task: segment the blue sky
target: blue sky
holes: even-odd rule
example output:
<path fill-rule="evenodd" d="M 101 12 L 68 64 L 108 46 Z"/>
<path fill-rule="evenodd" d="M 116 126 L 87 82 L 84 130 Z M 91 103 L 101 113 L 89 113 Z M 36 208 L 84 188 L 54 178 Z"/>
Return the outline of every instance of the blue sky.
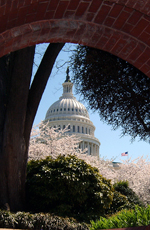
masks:
<path fill-rule="evenodd" d="M 150 144 L 143 141 L 139 141 L 138 139 L 131 143 L 131 138 L 128 136 L 121 137 L 121 130 L 114 131 L 110 125 L 109 126 L 101 121 L 99 116 L 97 112 L 95 112 L 88 110 L 90 118 L 96 128 L 95 135 L 99 140 L 101 144 L 100 149 L 100 156 L 110 159 L 114 158 L 116 162 L 127 159 L 127 157 L 121 157 L 121 153 L 128 151 L 129 158 L 135 159 L 140 156 L 146 156 L 150 157 Z M 64 48 L 60 53 L 58 57 L 52 73 L 50 77 L 46 88 L 39 106 L 34 122 L 34 124 L 38 124 L 40 121 L 44 120 L 46 113 L 49 107 L 56 101 L 57 101 L 62 94 L 62 84 L 65 80 L 66 76 L 67 63 L 63 65 L 64 61 L 66 63 L 72 53 L 67 51 L 74 48 L 74 45 L 67 44 Z M 37 64 L 40 62 L 41 56 L 45 49 L 47 45 L 46 44 L 42 44 L 37 46 L 35 62 Z M 75 95 L 75 90 L 73 87 L 74 96 L 80 101 L 87 107 L 87 104 L 83 103 L 80 95 Z M 57 70 L 56 66 L 64 65 Z M 34 66 L 33 74 L 36 70 L 36 66 Z M 71 72 L 69 76 L 72 76 Z"/>

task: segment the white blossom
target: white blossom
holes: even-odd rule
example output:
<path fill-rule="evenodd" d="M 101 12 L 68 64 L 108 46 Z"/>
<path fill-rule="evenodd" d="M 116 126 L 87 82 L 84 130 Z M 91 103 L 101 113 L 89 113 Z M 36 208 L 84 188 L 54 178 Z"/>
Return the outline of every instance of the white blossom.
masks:
<path fill-rule="evenodd" d="M 30 141 L 29 152 L 29 159 L 39 159 L 47 157 L 45 156 L 50 156 L 55 159 L 59 155 L 75 155 L 79 158 L 82 159 L 92 166 L 98 168 L 101 175 L 108 179 L 112 179 L 112 183 L 123 180 L 129 182 L 129 187 L 133 189 L 135 192 L 145 204 L 150 204 L 150 162 L 148 158 L 144 159 L 142 156 L 134 160 L 129 159 L 122 161 L 117 170 L 111 166 L 112 164 L 112 160 L 108 160 L 89 155 L 86 154 L 87 148 L 83 151 L 79 148 L 79 144 L 81 140 L 75 135 L 68 135 L 69 131 L 67 127 L 65 129 L 51 128 L 48 123 L 41 122 L 40 124 L 32 129 Z"/>

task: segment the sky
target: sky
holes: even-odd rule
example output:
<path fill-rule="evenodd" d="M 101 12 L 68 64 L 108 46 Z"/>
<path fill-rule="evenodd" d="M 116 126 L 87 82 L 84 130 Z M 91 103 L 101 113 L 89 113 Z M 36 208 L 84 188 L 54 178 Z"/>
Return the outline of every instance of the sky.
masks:
<path fill-rule="evenodd" d="M 88 112 L 91 120 L 96 128 L 95 133 L 95 137 L 98 138 L 101 144 L 100 147 L 100 157 L 104 157 L 106 159 L 112 159 L 117 162 L 120 162 L 129 158 L 134 159 L 138 157 L 150 158 L 150 144 L 143 141 L 140 141 L 136 138 L 134 142 L 131 142 L 131 137 L 127 136 L 121 137 L 121 129 L 113 130 L 111 126 L 106 124 L 101 121 L 98 112 L 94 112 L 88 109 Z M 42 97 L 36 116 L 34 121 L 34 125 L 38 124 L 45 119 L 46 112 L 49 108 L 55 101 L 59 100 L 59 98 L 62 94 L 63 89 L 62 85 L 66 78 L 66 70 L 68 65 L 67 61 L 68 61 L 71 54 L 71 50 L 75 48 L 75 45 L 67 44 L 60 53 L 56 61 L 55 65 L 51 74 L 45 90 Z M 35 64 L 33 70 L 33 76 L 36 71 L 37 67 L 41 60 L 41 56 L 44 52 L 44 51 L 48 44 L 41 44 L 36 47 Z M 83 98 L 75 93 L 75 85 L 73 88 L 73 93 L 77 100 L 84 104 L 87 109 L 87 104 L 81 100 Z M 124 152 L 128 152 L 128 156 L 120 156 Z M 72 76 L 72 74 L 70 71 L 69 75 Z"/>

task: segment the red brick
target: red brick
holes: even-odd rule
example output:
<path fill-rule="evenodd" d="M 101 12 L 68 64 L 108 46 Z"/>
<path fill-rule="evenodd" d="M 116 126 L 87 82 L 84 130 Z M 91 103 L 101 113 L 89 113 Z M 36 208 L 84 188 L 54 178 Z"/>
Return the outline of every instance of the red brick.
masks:
<path fill-rule="evenodd" d="M 69 28 L 70 28 L 68 32 L 66 34 L 68 38 L 70 38 L 74 37 L 74 36 L 76 32 L 78 27 L 77 23 L 71 22 L 69 22 Z"/>
<path fill-rule="evenodd" d="M 80 0 L 70 0 L 68 7 L 68 10 L 76 10 L 79 4 Z"/>
<path fill-rule="evenodd" d="M 150 23 L 145 29 L 144 31 L 150 34 Z"/>
<path fill-rule="evenodd" d="M 150 45 L 150 38 L 149 34 L 144 31 L 139 37 L 139 39 L 148 45 Z"/>
<path fill-rule="evenodd" d="M 87 9 L 89 5 L 89 3 L 85 2 L 81 2 L 78 7 L 75 14 L 76 17 L 82 17 Z"/>
<path fill-rule="evenodd" d="M 101 26 L 98 27 L 98 25 L 95 30 L 94 34 L 93 34 L 91 39 L 93 44 L 97 44 L 99 41 L 103 33 L 103 27 Z"/>
<path fill-rule="evenodd" d="M 60 2 L 57 9 L 55 14 L 54 17 L 55 18 L 57 19 L 62 18 L 66 10 L 68 5 L 68 1 L 60 1 Z"/>
<path fill-rule="evenodd" d="M 105 20 L 104 23 L 104 25 L 111 27 L 113 24 L 115 20 L 114 18 L 108 16 Z"/>
<path fill-rule="evenodd" d="M 148 14 L 149 14 L 150 10 L 150 2 L 148 1 L 142 10 L 143 13 Z"/>
<path fill-rule="evenodd" d="M 18 8 L 18 0 L 14 0 L 11 2 L 11 6 L 10 11 L 15 10 Z"/>
<path fill-rule="evenodd" d="M 141 10 L 144 6 L 146 3 L 146 1 L 144 0 L 140 0 L 142 1 L 137 1 L 135 5 L 133 6 L 137 9 L 136 10 L 142 11 Z"/>
<path fill-rule="evenodd" d="M 150 70 L 146 75 L 150 78 Z"/>
<path fill-rule="evenodd" d="M 118 17 L 118 16 L 122 10 L 124 6 L 123 5 L 119 5 L 118 4 L 114 5 L 114 6 L 110 12 L 109 15 L 110 16 L 115 18 Z"/>
<path fill-rule="evenodd" d="M 85 19 L 88 21 L 92 21 L 95 15 L 94 13 L 87 13 Z"/>
<path fill-rule="evenodd" d="M 143 53 L 145 49 L 145 45 L 141 43 L 138 43 L 136 47 L 131 53 L 128 57 L 128 60 L 130 60 L 134 62 L 135 62 L 135 60 L 139 57 L 141 53 Z"/>
<path fill-rule="evenodd" d="M 121 52 L 125 59 L 129 54 L 130 56 L 130 54 L 137 45 L 137 41 L 132 39 L 131 41 L 130 37 L 127 41 L 127 43 L 123 49 L 122 48 Z"/>
<path fill-rule="evenodd" d="M 48 6 L 47 11 L 51 10 L 49 11 L 53 10 L 56 10 L 57 7 L 60 1 L 61 0 L 53 0 L 55 1 L 50 1 Z"/>
<path fill-rule="evenodd" d="M 119 5 L 120 4 L 124 4 L 124 5 L 129 1 L 127 0 L 118 0 Z"/>
<path fill-rule="evenodd" d="M 30 25 L 25 25 L 27 24 L 23 25 L 20 29 L 22 34 L 29 34 L 33 31 L 32 30 Z"/>
<path fill-rule="evenodd" d="M 11 50 L 12 48 L 12 53 L 13 51 L 23 48 L 19 45 L 21 44 L 22 36 L 18 36 L 20 37 L 13 38 L 13 42 L 12 46 Z"/>
<path fill-rule="evenodd" d="M 133 12 L 133 9 L 128 7 L 124 7 L 124 9 L 123 10 L 130 13 Z"/>
<path fill-rule="evenodd" d="M 93 0 L 90 6 L 88 11 L 91 12 L 96 13 L 99 8 L 101 5 L 103 1 L 101 0 Z"/>
<path fill-rule="evenodd" d="M 0 7 L 0 17 L 4 15 L 5 11 L 5 5 L 4 5 Z"/>
<path fill-rule="evenodd" d="M 140 72 L 141 71 L 146 74 L 147 73 L 150 71 L 150 66 L 146 64 L 145 64 L 140 68 Z"/>
<path fill-rule="evenodd" d="M 120 38 L 120 35 L 118 33 L 114 33 L 111 37 L 107 43 L 104 48 L 105 48 L 105 50 L 109 51 L 110 53 L 111 51 L 115 45 L 116 44 L 117 44 Z"/>
<path fill-rule="evenodd" d="M 36 13 L 37 17 L 37 20 L 44 19 L 45 13 L 47 9 L 48 5 L 48 2 L 43 2 L 39 3 Z"/>
<path fill-rule="evenodd" d="M 64 18 L 73 18 L 75 14 L 75 12 L 71 10 L 67 10 L 64 15 Z"/>
<path fill-rule="evenodd" d="M 76 32 L 74 36 L 74 39 L 76 39 L 80 37 L 81 35 L 81 38 L 85 30 L 86 29 L 85 24 L 80 22 L 79 24 L 78 22 L 78 27 Z"/>
<path fill-rule="evenodd" d="M 32 0 L 25 0 L 24 6 L 25 5 L 31 5 L 32 4 Z"/>
<path fill-rule="evenodd" d="M 8 16 L 6 15 L 5 14 L 2 18 L 0 15 L 0 21 L 3 21 L 3 23 L 1 23 L 0 28 L 0 33 L 4 32 L 5 30 L 6 32 L 7 26 Z"/>
<path fill-rule="evenodd" d="M 150 0 L 87 0 L 11 0 L 13 1 L 0 0 L 0 45 L 1 46 L 0 55 L 11 51 L 42 42 L 73 42 L 80 43 L 105 50 L 125 59 L 149 75 L 150 75 L 150 51 L 149 47 L 150 43 Z M 3 32 L 4 38 L 1 34 Z"/>
<path fill-rule="evenodd" d="M 150 24 L 149 23 L 147 20 L 143 19 L 141 19 L 131 32 L 132 35 L 136 37 L 140 36 L 140 35 L 145 28 L 146 27 Z"/>
<path fill-rule="evenodd" d="M 123 25 L 124 25 L 130 14 L 127 12 L 122 11 L 120 15 L 119 15 L 117 19 L 113 25 L 114 28 L 117 29 L 121 29 Z"/>
<path fill-rule="evenodd" d="M 38 41 L 45 41 L 46 43 L 47 39 L 51 36 L 49 36 L 50 32 L 50 25 L 49 21 L 44 21 L 46 22 L 39 23 L 41 24 L 41 28 L 40 35 Z"/>
<path fill-rule="evenodd" d="M 121 38 L 120 38 L 116 44 L 111 51 L 116 55 L 118 55 L 127 43 L 125 39 Z"/>
<path fill-rule="evenodd" d="M 136 3 L 136 1 L 134 0 L 130 0 L 126 3 L 126 7 L 127 6 L 131 8 L 134 8 L 134 6 Z"/>
<path fill-rule="evenodd" d="M 28 14 L 28 6 L 26 7 L 19 8 L 18 15 L 17 20 L 18 18 L 18 25 L 21 25 L 25 23 L 27 12 Z"/>
<path fill-rule="evenodd" d="M 20 28 L 16 27 L 16 28 L 11 29 L 11 33 L 12 37 L 15 37 L 22 36 L 22 30 L 21 32 Z"/>
<path fill-rule="evenodd" d="M 9 21 L 9 24 L 7 25 L 7 29 L 10 29 L 16 27 L 17 21 L 17 19 L 16 19 Z"/>
<path fill-rule="evenodd" d="M 143 15 L 143 14 L 137 11 L 134 11 L 132 15 L 129 17 L 128 22 L 129 23 L 133 25 L 134 25 L 140 20 Z"/>
<path fill-rule="evenodd" d="M 31 4 L 29 8 L 28 6 L 28 14 L 34 14 L 38 11 L 39 5 L 39 4 L 35 2 Z"/>
<path fill-rule="evenodd" d="M 108 28 L 104 28 L 103 31 L 103 33 L 99 40 L 97 44 L 99 46 L 101 46 L 101 48 L 104 48 L 108 42 L 112 35 L 112 30 Z"/>
<path fill-rule="evenodd" d="M 102 36 L 99 40 L 97 44 L 97 46 L 100 48 L 98 49 L 103 49 L 105 46 L 107 42 L 107 41 L 106 37 Z"/>
<path fill-rule="evenodd" d="M 145 63 L 150 57 L 150 48 L 146 48 L 143 53 L 138 57 L 140 58 L 137 58 L 136 63 L 140 64 L 138 65 L 143 65 L 143 63 Z"/>
<path fill-rule="evenodd" d="M 150 22 L 150 16 L 146 15 L 143 15 L 143 18 Z"/>
<path fill-rule="evenodd" d="M 94 21 L 94 22 L 98 23 L 102 23 L 104 21 L 107 16 L 107 15 L 109 12 L 111 8 L 110 6 L 103 5 L 97 15 Z"/>
<path fill-rule="evenodd" d="M 45 19 L 54 19 L 55 11 L 53 10 L 51 11 L 47 11 L 45 15 Z"/>
<path fill-rule="evenodd" d="M 7 0 L 6 2 L 6 0 L 1 0 L 0 2 L 0 6 L 2 6 L 6 5 Z"/>
<path fill-rule="evenodd" d="M 126 33 L 130 33 L 133 28 L 133 25 L 126 23 L 125 24 L 122 28 L 122 32 L 123 31 Z"/>

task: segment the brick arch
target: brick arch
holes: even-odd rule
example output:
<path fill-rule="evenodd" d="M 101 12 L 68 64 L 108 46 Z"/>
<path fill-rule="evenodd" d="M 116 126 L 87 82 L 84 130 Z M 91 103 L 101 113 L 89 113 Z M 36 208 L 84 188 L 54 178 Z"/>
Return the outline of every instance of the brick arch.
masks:
<path fill-rule="evenodd" d="M 107 51 L 127 61 L 139 69 L 148 76 L 150 77 L 150 0 L 70 0 L 14 0 L 10 1 L 4 0 L 0 0 L 0 57 L 12 51 L 36 44 L 46 42 L 66 42 L 77 43 L 86 45 Z"/>

